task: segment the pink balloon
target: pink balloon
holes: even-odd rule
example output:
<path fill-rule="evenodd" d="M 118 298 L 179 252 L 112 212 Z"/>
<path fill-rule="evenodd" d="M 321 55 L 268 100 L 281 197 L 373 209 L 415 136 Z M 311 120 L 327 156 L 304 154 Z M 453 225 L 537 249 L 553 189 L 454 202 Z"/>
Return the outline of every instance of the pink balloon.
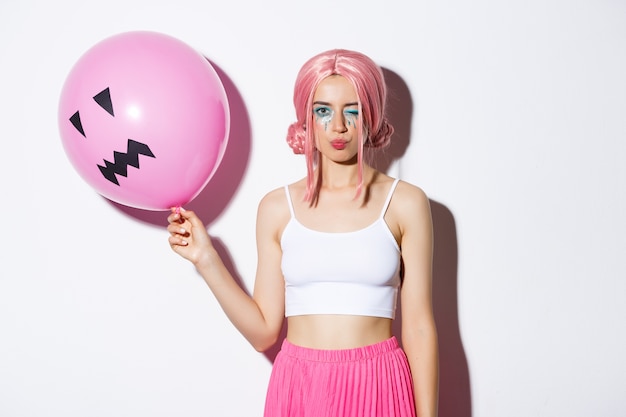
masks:
<path fill-rule="evenodd" d="M 59 108 L 60 133 L 67 156 L 77 171 L 98 193 L 111 200 L 127 206 L 149 210 L 163 210 L 187 204 L 202 191 L 220 164 L 227 142 L 230 120 L 227 96 L 216 71 L 202 55 L 175 38 L 154 32 L 127 32 L 105 39 L 88 50 L 73 67 L 66 80 L 61 93 Z"/>

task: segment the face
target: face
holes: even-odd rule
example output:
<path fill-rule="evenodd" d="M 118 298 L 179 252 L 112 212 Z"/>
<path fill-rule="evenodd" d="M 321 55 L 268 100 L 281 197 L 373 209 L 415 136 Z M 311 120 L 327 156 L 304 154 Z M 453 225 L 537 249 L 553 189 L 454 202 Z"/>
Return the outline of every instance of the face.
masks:
<path fill-rule="evenodd" d="M 351 83 L 345 77 L 335 75 L 326 78 L 319 85 L 314 95 L 313 102 L 313 115 L 316 146 L 322 156 L 337 162 L 345 162 L 356 161 L 356 156 L 358 152 L 358 97 Z"/>

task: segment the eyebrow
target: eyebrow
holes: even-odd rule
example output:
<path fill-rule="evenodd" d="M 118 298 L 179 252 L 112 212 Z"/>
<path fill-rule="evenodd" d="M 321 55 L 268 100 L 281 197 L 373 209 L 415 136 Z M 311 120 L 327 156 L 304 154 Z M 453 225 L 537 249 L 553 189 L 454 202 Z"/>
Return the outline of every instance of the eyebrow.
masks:
<path fill-rule="evenodd" d="M 312 103 L 314 104 L 312 105 L 320 105 L 331 106 L 331 103 L 322 101 L 316 101 Z M 342 106 L 347 107 L 354 106 L 358 106 L 358 102 L 349 102 L 351 103 L 346 103 Z"/>

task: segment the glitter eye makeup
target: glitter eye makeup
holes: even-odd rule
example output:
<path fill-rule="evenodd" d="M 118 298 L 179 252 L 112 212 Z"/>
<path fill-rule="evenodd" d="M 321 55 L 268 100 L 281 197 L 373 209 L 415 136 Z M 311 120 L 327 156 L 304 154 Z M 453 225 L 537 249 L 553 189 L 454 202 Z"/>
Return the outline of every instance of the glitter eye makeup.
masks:
<path fill-rule="evenodd" d="M 324 125 L 324 129 L 327 130 L 330 123 L 335 115 L 335 113 L 330 107 L 326 106 L 316 106 L 313 110 L 315 117 L 316 122 Z M 343 111 L 344 116 L 346 125 L 350 127 L 357 127 L 358 110 L 354 109 L 348 109 Z"/>
<path fill-rule="evenodd" d="M 344 111 L 344 115 L 346 122 L 347 125 L 353 127 L 357 127 L 358 111 L 359 110 L 353 109 L 349 109 Z"/>
<path fill-rule="evenodd" d="M 334 111 L 326 106 L 318 106 L 313 109 L 315 116 L 316 122 L 324 125 L 324 129 L 327 130 L 328 126 L 332 119 L 334 115 Z"/>
<path fill-rule="evenodd" d="M 334 115 L 334 111 L 328 107 L 326 106 L 320 106 L 315 108 L 314 107 L 314 111 L 316 118 L 317 121 L 328 123 L 332 119 Z"/>

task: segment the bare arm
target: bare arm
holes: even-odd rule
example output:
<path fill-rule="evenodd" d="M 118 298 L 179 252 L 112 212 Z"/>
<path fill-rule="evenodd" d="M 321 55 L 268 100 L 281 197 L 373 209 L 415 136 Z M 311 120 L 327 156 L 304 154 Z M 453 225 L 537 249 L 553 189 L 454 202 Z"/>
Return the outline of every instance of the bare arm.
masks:
<path fill-rule="evenodd" d="M 175 252 L 192 262 L 213 293 L 229 319 L 248 341 L 259 351 L 264 351 L 274 344 L 280 332 L 284 315 L 284 281 L 280 268 L 281 250 L 279 241 L 281 229 L 280 202 L 279 194 L 273 191 L 260 202 L 257 219 L 257 240 L 258 262 L 253 296 L 251 297 L 239 286 L 225 266 L 212 244 L 205 227 L 199 218 L 191 211 L 173 212 L 168 218 L 169 244 Z"/>
<path fill-rule="evenodd" d="M 403 346 L 408 358 L 413 379 L 417 413 L 421 417 L 437 417 L 439 372 L 438 361 L 438 343 L 432 305 L 432 276 L 433 234 L 429 200 L 425 194 L 418 188 L 405 183 L 398 198 L 398 216 L 401 232 L 401 244 L 404 267 L 404 278 L 401 291 L 402 321 L 402 332 Z"/>

